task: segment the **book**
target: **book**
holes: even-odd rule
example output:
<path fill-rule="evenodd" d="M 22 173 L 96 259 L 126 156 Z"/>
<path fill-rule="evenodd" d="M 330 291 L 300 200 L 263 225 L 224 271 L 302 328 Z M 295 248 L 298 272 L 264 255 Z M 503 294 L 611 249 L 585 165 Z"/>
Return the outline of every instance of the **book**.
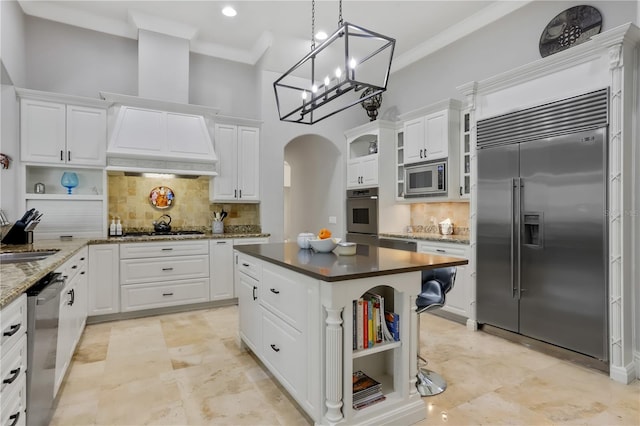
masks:
<path fill-rule="evenodd" d="M 354 332 L 356 335 L 357 345 L 357 349 L 359 350 L 363 349 L 363 301 L 361 297 L 357 302 L 356 323 L 356 328 Z"/>
<path fill-rule="evenodd" d="M 386 323 L 389 328 L 389 330 L 393 337 L 395 341 L 400 341 L 399 330 L 399 318 L 398 314 L 391 312 L 385 312 L 385 317 Z"/>
<path fill-rule="evenodd" d="M 353 373 L 353 405 L 354 409 L 360 409 L 386 399 L 386 398 L 382 393 L 382 385 L 374 379 L 368 376 L 360 370 Z"/>

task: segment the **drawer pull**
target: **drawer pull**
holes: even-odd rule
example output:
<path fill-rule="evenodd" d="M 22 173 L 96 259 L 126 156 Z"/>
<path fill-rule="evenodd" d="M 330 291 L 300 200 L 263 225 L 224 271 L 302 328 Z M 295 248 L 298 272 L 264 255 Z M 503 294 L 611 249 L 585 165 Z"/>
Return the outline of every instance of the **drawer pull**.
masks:
<path fill-rule="evenodd" d="M 21 369 L 19 366 L 18 368 L 10 371 L 10 372 L 12 375 L 11 377 L 3 380 L 3 383 L 6 384 L 10 384 L 15 381 L 15 379 L 19 376 Z"/>
<path fill-rule="evenodd" d="M 227 244 L 227 241 L 219 241 L 217 242 L 215 243 L 217 244 Z"/>
<path fill-rule="evenodd" d="M 85 259 L 85 257 L 83 257 L 79 260 L 84 261 Z"/>
<path fill-rule="evenodd" d="M 85 271 L 80 272 L 81 275 L 83 275 L 87 272 Z"/>
<path fill-rule="evenodd" d="M 13 420 L 13 422 L 8 426 L 15 426 L 18 422 L 20 415 L 20 411 L 18 411 L 18 412 L 10 416 L 9 415 L 9 420 Z"/>
<path fill-rule="evenodd" d="M 71 290 L 67 292 L 70 296 L 71 297 L 68 303 L 69 306 L 72 306 L 74 304 L 75 300 L 75 293 L 74 289 L 71 289 Z"/>
<path fill-rule="evenodd" d="M 160 250 L 165 251 L 171 251 L 174 249 L 172 248 L 163 248 Z"/>
<path fill-rule="evenodd" d="M 162 268 L 162 271 L 173 271 L 173 267 L 168 267 L 166 268 Z"/>
<path fill-rule="evenodd" d="M 275 344 L 270 344 L 270 348 L 271 347 L 273 351 L 278 352 L 280 351 L 280 347 L 279 349 Z"/>
<path fill-rule="evenodd" d="M 77 265 L 73 265 L 72 268 L 73 269 L 77 269 L 78 266 Z"/>
<path fill-rule="evenodd" d="M 253 298 L 253 300 L 257 300 L 257 296 L 256 293 L 257 287 L 255 286 L 253 286 L 252 294 Z"/>
<path fill-rule="evenodd" d="M 275 294 L 279 294 L 280 292 L 279 290 L 272 288 L 271 287 L 270 291 Z"/>
<path fill-rule="evenodd" d="M 442 253 L 446 253 L 446 250 L 442 249 L 436 249 L 436 251 Z"/>
<path fill-rule="evenodd" d="M 251 266 L 247 263 L 242 263 L 242 266 L 247 267 Z"/>
<path fill-rule="evenodd" d="M 172 296 L 175 294 L 172 292 L 170 293 L 164 293 L 161 295 L 166 296 Z"/>
<path fill-rule="evenodd" d="M 4 332 L 3 335 L 6 336 L 12 336 L 17 333 L 21 326 L 21 323 L 20 323 L 10 326 L 9 331 Z"/>

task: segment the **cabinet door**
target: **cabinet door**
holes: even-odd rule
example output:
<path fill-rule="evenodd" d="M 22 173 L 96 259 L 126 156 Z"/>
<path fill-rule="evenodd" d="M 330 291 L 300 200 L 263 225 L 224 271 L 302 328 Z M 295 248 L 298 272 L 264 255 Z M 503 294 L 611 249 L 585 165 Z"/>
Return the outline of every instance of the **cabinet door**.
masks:
<path fill-rule="evenodd" d="M 353 160 L 349 160 L 347 166 L 347 188 L 352 188 L 361 186 L 362 166 L 360 159 L 355 159 Z"/>
<path fill-rule="evenodd" d="M 193 158 L 199 155 L 211 156 L 214 147 L 210 145 L 209 134 L 205 122 L 201 116 L 168 112 L 166 113 L 167 139 L 167 147 L 168 153 L 177 159 L 182 158 Z"/>
<path fill-rule="evenodd" d="M 210 243 L 210 300 L 222 300 L 234 298 L 233 250 L 233 240 L 212 240 Z"/>
<path fill-rule="evenodd" d="M 108 244 L 104 245 L 93 245 L 89 246 L 89 268 L 88 291 L 88 315 L 100 315 L 117 313 L 120 311 L 119 306 L 119 292 L 120 288 L 119 279 L 119 244 Z"/>
<path fill-rule="evenodd" d="M 259 160 L 260 156 L 259 149 L 259 129 L 250 127 L 239 126 L 237 135 L 238 139 L 237 143 L 238 179 L 238 199 L 245 201 L 259 201 L 260 197 L 260 190 Z"/>
<path fill-rule="evenodd" d="M 220 201 L 237 199 L 237 134 L 237 127 L 233 125 L 215 124 L 215 150 L 218 157 L 218 165 L 217 167 L 218 175 L 213 178 L 213 195 L 212 200 Z"/>
<path fill-rule="evenodd" d="M 424 117 L 421 118 L 410 120 L 404 123 L 404 132 L 403 130 L 405 148 L 404 153 L 405 157 L 404 160 L 405 164 L 417 163 L 426 160 L 424 155 L 425 129 L 425 124 Z"/>
<path fill-rule="evenodd" d="M 443 111 L 426 116 L 424 120 L 425 124 L 425 137 L 426 159 L 430 161 L 433 160 L 447 158 L 448 154 L 448 111 Z"/>
<path fill-rule="evenodd" d="M 66 126 L 66 151 L 65 158 L 68 164 L 74 164 L 105 166 L 106 163 L 107 125 L 106 110 L 97 108 L 79 106 L 67 105 Z"/>
<path fill-rule="evenodd" d="M 364 186 L 377 186 L 379 182 L 378 176 L 378 172 L 379 158 L 377 154 L 362 157 L 362 178 L 361 180 Z"/>
<path fill-rule="evenodd" d="M 66 127 L 65 121 L 66 109 L 64 104 L 26 99 L 21 99 L 21 161 L 52 163 L 59 164 L 65 162 L 66 155 L 65 151 Z"/>
<path fill-rule="evenodd" d="M 71 348 L 73 344 L 74 336 L 74 321 L 72 305 L 73 285 L 68 282 L 63 289 L 60 296 L 58 331 L 58 335 L 55 364 L 54 387 L 54 396 L 56 395 L 63 379 L 70 362 L 72 354 Z"/>
<path fill-rule="evenodd" d="M 259 355 L 260 341 L 260 329 L 261 325 L 260 320 L 259 291 L 259 282 L 243 273 L 238 273 L 238 286 L 237 286 L 239 310 L 239 331 L 245 342 L 254 352 Z"/>

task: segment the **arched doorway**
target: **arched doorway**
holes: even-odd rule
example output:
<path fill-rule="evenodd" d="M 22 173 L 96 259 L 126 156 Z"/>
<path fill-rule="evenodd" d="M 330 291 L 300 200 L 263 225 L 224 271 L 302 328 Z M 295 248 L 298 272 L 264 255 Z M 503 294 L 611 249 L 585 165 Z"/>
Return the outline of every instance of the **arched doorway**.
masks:
<path fill-rule="evenodd" d="M 326 227 L 334 233 L 342 234 L 342 229 L 335 224 L 329 223 L 329 216 L 343 217 L 341 213 L 344 208 L 344 200 L 343 168 L 340 151 L 333 142 L 324 137 L 314 134 L 298 136 L 292 140 L 284 147 L 285 176 L 284 199 L 284 240 L 295 241 L 298 233 L 303 232 L 312 232 L 317 233 L 321 228 Z M 290 171 L 290 177 L 287 183 L 287 175 Z"/>

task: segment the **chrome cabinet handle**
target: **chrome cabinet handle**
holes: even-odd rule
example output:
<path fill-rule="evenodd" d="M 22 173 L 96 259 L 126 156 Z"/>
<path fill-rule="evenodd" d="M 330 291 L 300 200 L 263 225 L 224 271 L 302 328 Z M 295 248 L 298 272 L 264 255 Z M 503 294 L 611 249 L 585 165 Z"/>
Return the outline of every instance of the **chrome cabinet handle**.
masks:
<path fill-rule="evenodd" d="M 280 291 L 274 288 L 271 288 L 270 291 L 275 294 L 279 294 L 280 292 Z"/>
<path fill-rule="evenodd" d="M 17 333 L 21 326 L 21 323 L 19 323 L 10 326 L 9 331 L 4 332 L 3 335 L 4 336 L 12 336 Z"/>
<path fill-rule="evenodd" d="M 270 344 L 270 346 L 275 352 L 279 352 L 281 350 L 274 344 Z"/>
<path fill-rule="evenodd" d="M 3 383 L 6 384 L 10 384 L 15 381 L 15 379 L 19 376 L 21 369 L 19 366 L 18 368 L 10 371 L 10 372 L 12 375 L 12 376 L 8 378 L 3 380 Z"/>

